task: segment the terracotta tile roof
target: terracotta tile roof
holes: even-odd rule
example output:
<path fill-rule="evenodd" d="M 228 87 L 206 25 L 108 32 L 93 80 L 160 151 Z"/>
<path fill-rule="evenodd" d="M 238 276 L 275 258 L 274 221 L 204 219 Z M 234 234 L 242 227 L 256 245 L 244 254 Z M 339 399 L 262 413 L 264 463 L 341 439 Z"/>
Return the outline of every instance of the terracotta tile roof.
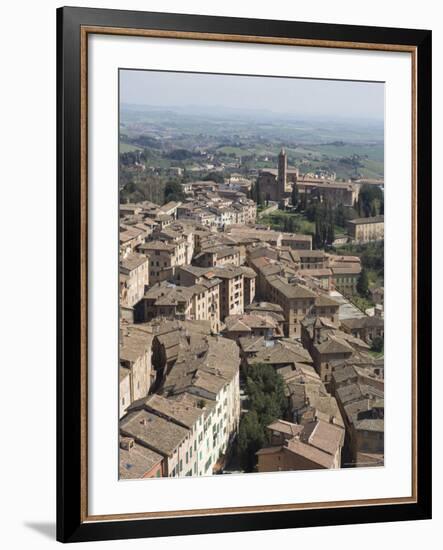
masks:
<path fill-rule="evenodd" d="M 132 438 L 120 437 L 119 462 L 119 479 L 138 479 L 143 477 L 148 472 L 163 460 L 163 456 L 137 443 Z"/>
<path fill-rule="evenodd" d="M 188 429 L 166 420 L 156 415 L 145 410 L 140 410 L 127 414 L 120 422 L 120 431 L 122 435 L 134 438 L 136 442 L 164 456 L 171 456 L 176 448 L 181 444 L 190 433 Z"/>

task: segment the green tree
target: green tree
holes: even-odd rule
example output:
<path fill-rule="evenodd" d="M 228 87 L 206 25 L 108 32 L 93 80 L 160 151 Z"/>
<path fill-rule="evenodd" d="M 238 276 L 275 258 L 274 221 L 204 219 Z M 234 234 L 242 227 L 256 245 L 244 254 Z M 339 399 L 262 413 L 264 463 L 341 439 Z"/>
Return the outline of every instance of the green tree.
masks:
<path fill-rule="evenodd" d="M 289 232 L 294 233 L 298 232 L 299 230 L 299 224 L 298 224 L 296 219 L 292 216 L 290 216 L 289 219 Z"/>
<path fill-rule="evenodd" d="M 257 180 L 254 187 L 254 199 L 257 204 L 257 205 L 262 206 L 264 205 L 264 195 L 261 189 L 261 188 L 258 178 Z"/>
<path fill-rule="evenodd" d="M 257 183 L 253 183 L 251 186 L 250 194 L 250 198 L 256 202 L 257 204 Z"/>
<path fill-rule="evenodd" d="M 363 184 L 360 190 L 359 197 L 359 201 L 361 208 L 359 214 L 365 216 L 363 217 L 368 217 L 372 215 L 373 204 L 380 204 L 383 199 L 383 191 L 377 186 L 373 185 Z"/>
<path fill-rule="evenodd" d="M 257 412 L 253 410 L 245 414 L 242 418 L 240 424 L 237 444 L 238 446 L 238 452 L 240 461 L 245 471 L 252 472 L 256 464 L 256 460 L 255 453 L 265 444 L 265 436 L 261 425 L 260 425 Z"/>
<path fill-rule="evenodd" d="M 170 181 L 166 183 L 164 200 L 165 202 L 174 201 L 183 201 L 185 197 L 182 188 L 181 184 L 176 181 Z"/>
<path fill-rule="evenodd" d="M 315 221 L 314 245 L 314 249 L 319 249 L 323 248 L 324 243 L 323 236 L 323 231 L 322 222 L 318 217 Z"/>
<path fill-rule="evenodd" d="M 284 381 L 271 365 L 257 364 L 249 368 L 246 377 L 245 389 L 249 403 L 249 412 L 243 416 L 240 422 L 238 441 L 237 440 L 239 458 L 245 471 L 253 471 L 256 465 L 256 452 L 267 443 L 266 426 L 276 419 L 285 417 L 287 410 L 287 399 L 284 392 Z"/>
<path fill-rule="evenodd" d="M 311 203 L 310 205 L 306 207 L 305 212 L 306 216 L 309 221 L 313 222 L 316 220 L 317 214 L 318 205 L 314 203 Z"/>
<path fill-rule="evenodd" d="M 292 206 L 295 208 L 297 208 L 299 204 L 299 194 L 297 185 L 294 182 L 292 186 L 291 198 Z"/>
<path fill-rule="evenodd" d="M 259 192 L 257 202 L 259 206 L 263 207 L 265 204 L 264 196 L 262 192 Z"/>
<path fill-rule="evenodd" d="M 325 218 L 326 216 L 325 225 L 325 244 L 332 245 L 335 239 L 335 232 L 334 221 L 335 219 L 333 210 L 331 204 L 327 203 L 325 207 Z"/>
<path fill-rule="evenodd" d="M 326 241 L 327 244 L 331 246 L 335 239 L 335 228 L 333 222 L 329 222 L 327 226 Z"/>
<path fill-rule="evenodd" d="M 342 203 L 339 203 L 335 211 L 335 223 L 336 225 L 341 227 L 345 227 L 346 223 L 346 214 L 345 209 Z"/>
<path fill-rule="evenodd" d="M 369 281 L 367 271 L 364 267 L 360 274 L 359 281 L 358 279 L 357 286 L 357 290 L 359 294 L 363 297 L 367 297 L 368 293 L 369 285 Z"/>
<path fill-rule="evenodd" d="M 378 353 L 382 352 L 384 348 L 384 339 L 380 336 L 375 336 L 372 342 L 371 350 Z"/>
<path fill-rule="evenodd" d="M 224 177 L 222 173 L 213 171 L 208 173 L 204 178 L 203 176 L 203 181 L 213 181 L 220 184 L 224 183 Z"/>
<path fill-rule="evenodd" d="M 250 199 L 255 200 L 254 197 L 254 184 L 252 184 L 250 188 L 247 192 L 247 198 Z"/>
<path fill-rule="evenodd" d="M 357 201 L 356 210 L 358 214 L 359 217 L 362 217 L 363 215 L 362 202 L 360 196 Z"/>

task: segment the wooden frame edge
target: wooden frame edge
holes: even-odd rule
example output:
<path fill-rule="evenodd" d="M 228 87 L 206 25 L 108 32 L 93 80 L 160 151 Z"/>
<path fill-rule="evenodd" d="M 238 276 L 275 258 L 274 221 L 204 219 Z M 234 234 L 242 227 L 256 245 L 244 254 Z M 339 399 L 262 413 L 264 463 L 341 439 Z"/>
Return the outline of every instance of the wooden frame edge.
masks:
<path fill-rule="evenodd" d="M 189 510 L 181 510 L 138 513 L 99 515 L 92 515 L 85 518 L 84 523 L 92 523 L 104 521 L 156 519 L 189 517 L 194 517 L 219 516 L 235 514 L 249 514 L 287 511 L 310 510 L 322 510 L 330 508 L 338 509 L 340 508 L 361 507 L 365 506 L 372 507 L 383 505 L 404 504 L 416 504 L 416 498 L 412 497 L 403 497 L 380 499 L 357 500 L 341 501 L 328 501 L 315 503 L 285 504 L 251 506 L 195 509 Z"/>
<path fill-rule="evenodd" d="M 166 30 L 117 27 L 86 25 L 82 25 L 81 29 L 81 33 L 92 34 L 117 35 L 143 37 L 177 39 L 211 41 L 235 42 L 291 46 L 333 48 L 367 50 L 374 50 L 398 52 L 407 52 L 412 53 L 416 50 L 415 46 L 396 44 L 384 44 L 364 42 L 358 42 L 312 39 L 289 38 L 285 37 L 262 36 L 198 32 L 186 31 L 174 31 Z"/>

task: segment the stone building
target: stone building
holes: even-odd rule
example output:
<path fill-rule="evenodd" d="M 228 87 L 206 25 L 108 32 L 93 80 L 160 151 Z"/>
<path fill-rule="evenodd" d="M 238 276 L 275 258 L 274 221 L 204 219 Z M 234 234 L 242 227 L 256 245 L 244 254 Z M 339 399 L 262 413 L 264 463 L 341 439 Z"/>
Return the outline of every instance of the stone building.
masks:
<path fill-rule="evenodd" d="M 329 179 L 321 177 L 312 177 L 312 175 L 300 175 L 298 168 L 288 168 L 287 163 L 287 154 L 283 148 L 278 156 L 278 170 L 272 169 L 260 170 L 257 181 L 257 185 L 259 192 L 265 200 L 276 201 L 280 202 L 290 197 L 293 186 L 296 186 L 299 194 L 304 195 L 309 199 L 314 198 L 321 201 L 327 201 L 333 206 L 340 204 L 347 206 L 353 206 L 355 202 L 358 198 L 359 186 L 350 182 L 336 182 L 335 179 Z"/>
<path fill-rule="evenodd" d="M 303 369 L 305 365 L 312 365 L 312 359 L 310 355 L 298 342 L 290 339 L 267 340 L 262 336 L 252 338 L 240 338 L 239 343 L 242 359 L 242 363 L 247 369 L 254 368 L 254 365 L 263 364 L 271 366 L 281 374 L 283 368 L 299 368 Z"/>
<path fill-rule="evenodd" d="M 143 298 L 144 293 L 150 282 L 149 277 L 149 258 L 144 255 L 131 252 L 124 257 L 120 259 L 120 305 L 132 307 Z"/>
<path fill-rule="evenodd" d="M 265 296 L 271 302 L 280 305 L 283 310 L 285 321 L 285 335 L 289 337 L 299 337 L 301 333 L 300 324 L 301 320 L 308 314 L 315 302 L 316 294 L 307 287 L 300 284 L 294 284 L 287 282 L 284 278 L 277 275 L 273 275 L 266 277 L 268 287 Z"/>
<path fill-rule="evenodd" d="M 384 216 L 382 215 L 371 217 L 354 219 L 348 221 L 348 232 L 351 239 L 357 242 L 367 242 L 380 240 L 384 240 Z"/>
<path fill-rule="evenodd" d="M 342 416 L 336 400 L 326 389 L 315 369 L 312 366 L 299 364 L 292 368 L 286 367 L 278 371 L 283 378 L 285 383 L 289 402 L 289 416 L 293 422 L 303 424 L 310 420 L 319 419 L 335 424 L 344 428 Z"/>
<path fill-rule="evenodd" d="M 340 204 L 347 206 L 352 207 L 358 198 L 359 190 L 359 186 L 349 182 L 339 182 L 318 178 L 306 177 L 299 177 L 296 184 L 299 194 L 304 194 L 308 200 L 313 199 L 328 203 L 334 207 Z"/>
<path fill-rule="evenodd" d="M 374 316 L 371 317 L 367 316 L 362 316 L 364 317 L 344 319 L 341 322 L 341 328 L 346 332 L 365 341 L 369 344 L 373 341 L 375 337 L 379 337 L 384 338 L 384 320 L 382 317 Z"/>
<path fill-rule="evenodd" d="M 290 195 L 292 188 L 292 184 L 296 182 L 299 175 L 298 169 L 288 169 L 287 162 L 287 155 L 284 149 L 281 150 L 278 156 L 278 170 L 272 169 L 261 170 L 257 180 L 257 188 L 265 200 L 275 201 L 279 201 Z"/>
<path fill-rule="evenodd" d="M 210 456 L 204 466 L 205 474 L 209 468 L 216 472 L 223 462 L 226 454 L 238 430 L 240 415 L 240 397 L 239 374 L 240 359 L 238 347 L 234 341 L 214 336 L 201 341 L 201 347 L 190 346 L 182 352 L 167 376 L 161 390 L 165 397 L 178 396 L 186 392 L 194 396 L 198 403 L 212 402 L 214 407 L 212 416 L 208 420 L 207 428 L 210 435 L 207 439 L 207 445 L 210 450 Z"/>
<path fill-rule="evenodd" d="M 229 315 L 242 314 L 244 310 L 244 281 L 246 272 L 246 279 L 251 279 L 249 271 L 245 271 L 245 267 L 226 265 L 221 267 L 205 268 L 194 266 L 181 266 L 177 272 L 177 281 L 182 285 L 187 286 L 191 286 L 195 284 L 201 284 L 214 278 L 221 280 L 220 287 L 220 321 Z M 251 300 L 251 282 L 249 281 L 248 294 Z"/>
<path fill-rule="evenodd" d="M 357 293 L 357 286 L 361 271 L 361 263 L 359 257 L 351 256 L 342 256 L 330 255 L 328 265 L 332 273 L 332 281 L 333 287 L 343 294 L 346 295 L 351 295 Z"/>
<path fill-rule="evenodd" d="M 272 317 L 264 314 L 243 314 L 229 316 L 224 319 L 225 326 L 221 332 L 225 337 L 235 340 L 237 340 L 242 337 L 255 337 L 262 336 L 267 340 L 283 336 L 282 324 Z"/>
<path fill-rule="evenodd" d="M 384 459 L 384 391 L 379 382 L 366 378 L 365 383 L 356 380 L 352 371 L 348 377 L 337 378 L 334 392 L 346 426 L 346 438 L 345 445 L 346 465 L 359 467 L 364 466 L 378 466 L 383 465 Z"/>
<path fill-rule="evenodd" d="M 138 246 L 138 251 L 145 254 L 149 255 L 150 259 L 149 266 L 149 276 L 152 284 L 159 282 L 173 279 L 175 273 L 176 267 L 186 263 L 187 255 L 187 243 L 186 239 L 182 239 L 178 242 L 164 242 L 159 240 L 149 241 Z"/>
<path fill-rule="evenodd" d="M 147 231 L 134 226 L 126 225 L 120 225 L 119 238 L 119 243 L 120 255 L 124 257 L 127 254 L 134 251 L 137 245 L 141 244 L 144 240 L 145 236 L 147 235 Z"/>
<path fill-rule="evenodd" d="M 335 300 L 324 294 L 316 297 L 315 300 L 314 305 L 311 309 L 310 314 L 321 317 L 328 320 L 332 323 L 338 326 L 339 318 L 339 310 L 340 304 Z"/>
<path fill-rule="evenodd" d="M 124 437 L 133 439 L 137 444 L 150 450 L 163 457 L 163 477 L 174 477 L 187 475 L 188 471 L 192 471 L 196 459 L 195 456 L 190 464 L 186 464 L 184 459 L 189 450 L 194 445 L 194 438 L 189 429 L 177 424 L 146 410 L 142 409 L 128 413 L 120 422 L 120 434 Z"/>
<path fill-rule="evenodd" d="M 339 362 L 344 362 L 349 359 L 357 352 L 366 352 L 370 347 L 363 341 L 338 329 L 336 324 L 322 317 L 314 316 L 307 316 L 301 323 L 302 328 L 301 335 L 303 346 L 308 350 L 312 357 L 314 362 L 314 366 L 322 381 L 326 385 L 330 384 L 335 365 Z"/>
<path fill-rule="evenodd" d="M 312 250 L 312 235 L 308 235 L 288 233 L 284 232 L 282 235 L 281 245 L 290 247 L 291 249 L 300 250 Z"/>
<path fill-rule="evenodd" d="M 155 370 L 155 387 L 156 389 L 163 384 L 165 376 L 169 373 L 174 365 L 180 358 L 190 348 L 203 351 L 207 348 L 207 339 L 211 334 L 211 321 L 176 320 L 156 319 L 151 322 L 153 334 L 152 351 L 152 363 Z"/>
<path fill-rule="evenodd" d="M 175 472 L 172 469 L 172 475 L 180 476 L 193 475 L 212 475 L 212 469 L 205 469 L 210 453 L 207 443 L 208 437 L 212 437 L 212 433 L 209 432 L 207 420 L 213 415 L 214 403 L 210 401 L 197 402 L 194 395 L 185 392 L 177 396 L 166 397 L 161 395 L 152 395 L 133 404 L 130 409 L 131 411 L 144 410 L 170 422 L 189 430 L 189 436 L 179 448 L 179 454 Z"/>
<path fill-rule="evenodd" d="M 240 266 L 240 253 L 238 247 L 230 247 L 221 245 L 216 247 L 207 248 L 202 251 L 193 258 L 193 264 L 202 267 L 218 267 L 228 265 Z"/>
<path fill-rule="evenodd" d="M 158 283 L 154 285 L 147 291 L 137 307 L 137 319 L 141 321 L 150 321 L 157 317 L 171 319 L 211 321 L 212 330 L 218 333 L 220 317 L 220 289 L 221 279 L 213 278 L 191 286 L 179 286 L 166 282 Z"/>
<path fill-rule="evenodd" d="M 134 438 L 128 437 L 120 436 L 119 461 L 119 479 L 123 480 L 130 479 L 136 479 L 158 477 L 163 477 L 163 456 L 160 454 L 144 446 L 137 443 Z"/>
<path fill-rule="evenodd" d="M 146 396 L 149 392 L 154 379 L 154 374 L 151 367 L 152 330 L 149 325 L 138 324 L 136 325 L 122 325 L 120 332 L 120 346 L 119 350 L 120 362 L 120 394 L 119 398 L 120 406 L 120 417 L 125 413 L 129 405 L 136 400 Z"/>
<path fill-rule="evenodd" d="M 257 468 L 259 472 L 303 470 L 320 469 L 335 469 L 341 467 L 341 452 L 344 441 L 344 429 L 337 425 L 319 420 L 314 420 L 302 425 L 281 420 L 277 420 L 267 426 L 271 446 L 262 448 L 257 452 L 258 464 Z"/>

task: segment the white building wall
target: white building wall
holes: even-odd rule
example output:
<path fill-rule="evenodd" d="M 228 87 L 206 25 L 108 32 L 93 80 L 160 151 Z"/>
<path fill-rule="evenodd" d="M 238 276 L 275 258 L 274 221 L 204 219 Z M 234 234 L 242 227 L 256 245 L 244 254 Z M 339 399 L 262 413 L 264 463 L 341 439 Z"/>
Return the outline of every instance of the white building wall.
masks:
<path fill-rule="evenodd" d="M 119 418 L 122 418 L 126 413 L 127 408 L 131 402 L 130 394 L 131 396 L 130 387 L 130 375 L 128 369 L 128 375 L 124 377 L 124 378 L 120 380 L 119 389 Z"/>

